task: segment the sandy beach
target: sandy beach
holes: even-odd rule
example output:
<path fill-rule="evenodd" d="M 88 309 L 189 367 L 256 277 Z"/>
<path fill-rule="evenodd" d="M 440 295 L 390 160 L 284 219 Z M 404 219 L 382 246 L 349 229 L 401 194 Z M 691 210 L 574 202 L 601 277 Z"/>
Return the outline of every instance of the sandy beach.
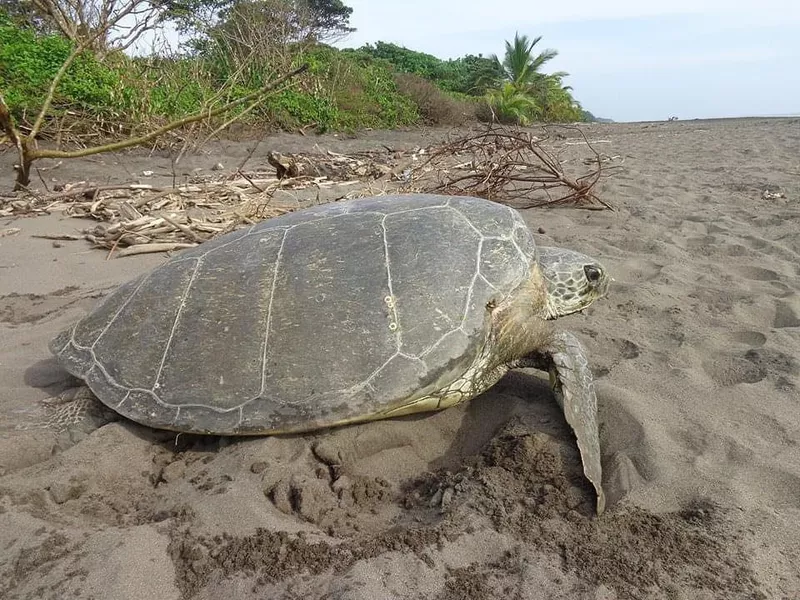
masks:
<path fill-rule="evenodd" d="M 599 258 L 616 279 L 608 297 L 556 324 L 578 335 L 589 351 L 598 393 L 607 513 L 595 519 L 593 490 L 582 477 L 575 441 L 541 372 L 513 371 L 487 393 L 466 404 L 437 413 L 345 427 L 316 434 L 248 439 L 178 436 L 120 420 L 69 438 L 29 426 L 47 417 L 43 402 L 74 383 L 47 351 L 50 339 L 83 315 L 116 286 L 165 261 L 165 254 L 110 259 L 84 241 L 53 241 L 36 235 L 78 232 L 92 223 L 60 215 L 0 219 L 0 558 L 0 597 L 8 599 L 196 599 L 243 598 L 364 599 L 508 599 L 797 600 L 800 592 L 800 118 L 584 125 L 586 136 L 620 167 L 597 191 L 616 210 L 528 209 L 521 212 L 540 244 L 566 246 Z M 170 157 L 137 152 L 69 162 L 45 174 L 50 184 L 88 180 L 100 183 L 136 180 L 144 169 L 156 172 L 151 182 L 172 180 Z M 438 131 L 367 132 L 354 137 L 275 135 L 268 146 L 283 153 L 309 150 L 316 144 L 339 153 L 388 145 L 398 148 L 425 145 Z M 230 141 L 182 161 L 179 175 L 217 164 L 233 169 L 252 148 L 247 141 Z M 1 187 L 11 189 L 13 151 L 0 155 Z"/>

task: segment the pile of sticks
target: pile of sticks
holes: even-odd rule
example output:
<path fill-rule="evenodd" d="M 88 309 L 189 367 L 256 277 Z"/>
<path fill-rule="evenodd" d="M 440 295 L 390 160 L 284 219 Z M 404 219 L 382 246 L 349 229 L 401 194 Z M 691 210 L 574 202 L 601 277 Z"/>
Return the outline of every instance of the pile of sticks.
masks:
<path fill-rule="evenodd" d="M 476 132 L 458 136 L 428 150 L 427 158 L 414 167 L 411 174 L 418 186 L 432 193 L 477 196 L 519 208 L 527 208 L 558 205 L 569 205 L 590 209 L 607 209 L 612 207 L 596 195 L 593 191 L 601 176 L 617 167 L 604 167 L 609 158 L 598 153 L 579 128 L 563 126 L 542 127 L 542 136 L 535 136 L 530 130 L 493 125 Z M 579 176 L 570 176 L 564 171 L 562 161 L 558 158 L 559 144 L 565 149 L 567 137 L 561 133 L 551 135 L 551 130 L 574 131 L 593 156 L 582 163 L 593 167 Z"/>
<path fill-rule="evenodd" d="M 542 128 L 543 136 L 537 137 L 528 129 L 488 126 L 449 137 L 444 143 L 405 152 L 389 149 L 344 155 L 315 147 L 315 152 L 304 154 L 267 153 L 268 170 L 243 171 L 243 164 L 233 172 L 189 179 L 186 184 L 163 187 L 139 183 L 92 186 L 82 182 L 66 186 L 54 193 L 25 195 L 0 202 L 0 217 L 61 212 L 71 216 L 94 219 L 98 223 L 76 235 L 42 235 L 53 240 L 84 239 L 116 256 L 172 251 L 192 247 L 233 230 L 301 208 L 302 200 L 319 202 L 320 189 L 337 186 L 328 201 L 397 192 L 437 193 L 476 196 L 521 208 L 562 205 L 594 209 L 612 208 L 593 191 L 600 178 L 618 167 L 609 164 L 620 157 L 599 154 L 578 127 Z M 582 174 L 567 175 L 559 155 L 571 147 L 586 147 L 592 155 L 571 161 Z M 560 133 L 550 135 L 551 130 L 576 132 L 570 138 Z M 276 193 L 292 190 L 292 195 Z"/>
<path fill-rule="evenodd" d="M 103 248 L 118 256 L 171 251 L 191 247 L 240 227 L 289 212 L 297 207 L 274 202 L 271 192 L 282 183 L 275 178 L 257 179 L 251 177 L 227 181 L 185 185 L 172 188 L 162 188 L 141 184 L 112 185 L 88 188 L 80 187 L 41 199 L 31 208 L 31 212 L 50 212 L 59 211 L 71 216 L 95 219 L 99 222 L 94 226 L 84 230 L 81 235 L 43 235 L 46 239 L 61 240 L 87 239 L 97 248 Z"/>

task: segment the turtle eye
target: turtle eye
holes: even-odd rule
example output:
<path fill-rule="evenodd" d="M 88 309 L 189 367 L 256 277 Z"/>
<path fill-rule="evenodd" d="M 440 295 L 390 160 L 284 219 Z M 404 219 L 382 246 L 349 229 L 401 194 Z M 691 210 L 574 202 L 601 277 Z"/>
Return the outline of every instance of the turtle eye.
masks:
<path fill-rule="evenodd" d="M 601 269 L 593 265 L 584 265 L 584 271 L 586 276 L 589 282 L 595 283 L 601 279 L 602 273 Z"/>

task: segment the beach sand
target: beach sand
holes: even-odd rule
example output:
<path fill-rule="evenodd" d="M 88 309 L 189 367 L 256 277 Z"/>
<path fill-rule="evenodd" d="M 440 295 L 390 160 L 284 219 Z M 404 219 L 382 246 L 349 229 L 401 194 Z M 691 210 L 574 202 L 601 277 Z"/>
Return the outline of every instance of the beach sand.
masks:
<path fill-rule="evenodd" d="M 81 241 L 54 243 L 35 234 L 75 233 L 88 223 L 58 215 L 0 220 L 0 230 L 21 229 L 0 239 L 0 595 L 6 599 L 408 598 L 641 599 L 798 599 L 800 588 L 800 119 L 744 119 L 584 126 L 595 147 L 623 166 L 598 189 L 617 210 L 531 209 L 522 212 L 540 243 L 571 247 L 601 259 L 616 280 L 608 297 L 556 324 L 577 334 L 587 347 L 597 380 L 608 512 L 599 520 L 593 516 L 594 495 L 581 476 L 576 445 L 542 374 L 528 370 L 510 373 L 493 390 L 466 404 L 434 414 L 346 427 L 311 435 L 246 439 L 180 436 L 118 421 L 69 440 L 42 429 L 16 430 L 45 417 L 41 401 L 71 385 L 49 354 L 46 343 L 117 285 L 166 260 L 162 254 L 110 260 Z M 46 176 L 63 180 L 129 181 L 146 168 L 168 178 L 170 160 L 135 153 L 66 163 Z M 429 132 L 371 132 L 350 140 L 280 135 L 268 140 L 270 148 L 286 152 L 309 150 L 315 142 L 331 150 L 425 144 Z M 185 161 L 182 168 L 235 167 L 251 146 L 231 141 Z M 4 174 L 13 159 L 9 151 L 0 160 Z M 782 198 L 763 197 L 764 190 L 785 194 Z"/>

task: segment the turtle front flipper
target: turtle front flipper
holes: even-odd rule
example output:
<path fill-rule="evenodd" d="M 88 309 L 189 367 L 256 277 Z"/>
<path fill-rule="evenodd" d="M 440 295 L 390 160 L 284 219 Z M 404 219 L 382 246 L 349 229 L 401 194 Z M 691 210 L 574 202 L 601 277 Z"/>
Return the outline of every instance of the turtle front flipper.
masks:
<path fill-rule="evenodd" d="M 524 359 L 525 366 L 532 366 L 549 372 L 557 402 L 564 412 L 567 421 L 575 433 L 585 475 L 595 488 L 597 496 L 597 515 L 601 515 L 605 508 L 605 497 L 602 487 L 602 472 L 596 397 L 593 379 L 584 348 L 577 338 L 572 334 L 565 331 L 554 334 L 551 344 Z"/>

